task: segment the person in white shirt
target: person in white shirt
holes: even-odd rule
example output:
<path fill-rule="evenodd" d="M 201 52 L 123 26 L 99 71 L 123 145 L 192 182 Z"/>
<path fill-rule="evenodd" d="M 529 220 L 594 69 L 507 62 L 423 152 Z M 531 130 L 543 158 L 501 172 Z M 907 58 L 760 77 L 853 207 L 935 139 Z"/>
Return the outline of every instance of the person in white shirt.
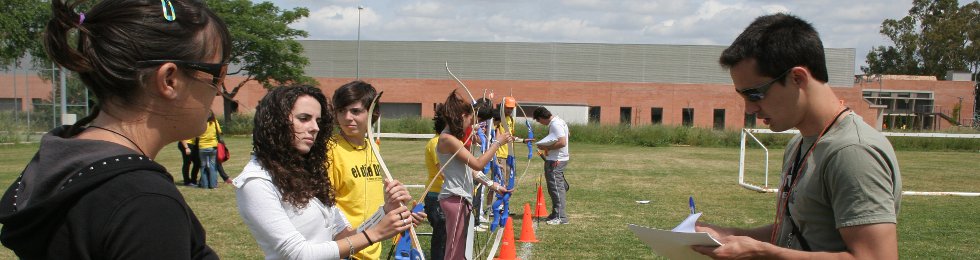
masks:
<path fill-rule="evenodd" d="M 566 197 L 569 187 L 564 175 L 565 169 L 568 163 L 569 157 L 569 144 L 568 139 L 570 134 L 566 122 L 560 118 L 551 114 L 551 112 L 544 107 L 539 107 L 533 112 L 532 116 L 535 121 L 541 124 L 549 126 L 549 134 L 540 141 L 537 145 L 538 149 L 546 152 L 545 165 L 544 165 L 548 191 L 553 205 L 552 210 L 546 223 L 550 225 L 569 224 L 569 220 L 566 210 L 567 202 Z"/>
<path fill-rule="evenodd" d="M 334 193 L 326 173 L 326 139 L 332 132 L 334 120 L 328 110 L 329 106 L 324 95 L 319 89 L 309 86 L 278 87 L 270 91 L 259 103 L 256 109 L 253 136 L 253 157 L 233 183 L 236 188 L 236 198 L 240 215 L 263 251 L 266 259 L 337 259 L 346 258 L 369 245 L 390 238 L 424 219 L 424 214 L 412 214 L 398 202 L 411 202 L 411 197 L 403 185 L 397 181 L 385 182 L 385 204 L 383 217 L 372 225 L 366 224 L 362 231 L 355 231 L 335 204 Z"/>

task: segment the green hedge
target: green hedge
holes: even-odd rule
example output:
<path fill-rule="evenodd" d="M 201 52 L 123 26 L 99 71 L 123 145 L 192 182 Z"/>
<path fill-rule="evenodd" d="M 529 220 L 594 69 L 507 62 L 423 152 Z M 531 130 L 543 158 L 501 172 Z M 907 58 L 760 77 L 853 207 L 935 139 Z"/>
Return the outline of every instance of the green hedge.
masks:
<path fill-rule="evenodd" d="M 651 125 L 632 127 L 621 125 L 605 125 L 589 124 L 587 125 L 570 125 L 571 142 L 628 145 L 654 147 L 678 146 L 719 147 L 738 147 L 740 139 L 740 130 L 729 129 L 725 130 L 677 126 Z M 980 151 L 980 139 L 936 138 L 910 137 L 888 137 L 895 149 L 900 150 L 949 151 Z M 432 133 L 431 119 L 425 118 L 403 118 L 399 119 L 384 119 L 382 126 L 382 132 L 407 133 Z M 787 134 L 756 134 L 757 139 L 768 147 L 783 148 L 793 135 Z M 977 129 L 960 128 L 948 130 L 943 132 L 969 134 L 980 134 Z M 538 124 L 533 124 L 535 136 L 540 138 L 548 133 L 546 127 Z M 526 136 L 526 128 L 518 124 L 515 134 L 521 137 Z M 749 148 L 758 148 L 758 145 L 748 145 Z"/>
<path fill-rule="evenodd" d="M 571 142 L 626 145 L 654 147 L 678 146 L 719 147 L 739 147 L 740 130 L 717 130 L 713 129 L 677 126 L 651 125 L 632 127 L 624 125 L 605 125 L 589 124 L 587 125 L 570 125 Z M 896 150 L 951 151 L 980 151 L 980 139 L 904 137 L 888 137 Z M 382 132 L 391 133 L 415 133 L 424 134 L 433 133 L 431 118 L 408 117 L 394 119 L 382 118 Z M 15 123 L 15 119 L 10 112 L 0 112 L 0 142 L 16 142 L 24 140 L 23 133 L 25 127 Z M 252 133 L 253 114 L 237 114 L 226 120 L 222 120 L 224 133 L 234 135 L 248 135 Z M 761 134 L 755 136 L 765 145 L 772 148 L 783 147 L 793 135 L 786 134 Z M 943 131 L 949 133 L 980 134 L 977 129 L 960 128 Z M 535 123 L 533 125 L 535 136 L 540 138 L 548 133 L 546 127 Z M 515 130 L 516 136 L 526 137 L 526 128 L 519 124 Z M 748 145 L 749 148 L 758 148 L 758 145 Z"/>

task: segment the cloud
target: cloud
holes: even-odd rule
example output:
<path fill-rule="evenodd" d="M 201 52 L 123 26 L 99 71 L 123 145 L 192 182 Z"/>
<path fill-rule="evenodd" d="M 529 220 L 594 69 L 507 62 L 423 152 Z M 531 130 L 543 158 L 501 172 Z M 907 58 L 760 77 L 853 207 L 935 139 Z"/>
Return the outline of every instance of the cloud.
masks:
<path fill-rule="evenodd" d="M 358 27 L 358 8 L 355 6 L 343 6 L 331 5 L 322 7 L 310 11 L 310 16 L 299 21 L 292 26 L 294 28 L 304 30 L 310 33 L 310 39 L 351 39 L 346 37 L 356 35 Z M 378 23 L 379 19 L 378 15 L 370 8 L 366 8 L 360 11 L 360 22 L 362 28 L 369 25 Z"/>
<path fill-rule="evenodd" d="M 438 17 L 445 11 L 443 6 L 437 2 L 417 2 L 410 4 L 406 5 L 399 8 L 401 14 L 412 16 Z"/>

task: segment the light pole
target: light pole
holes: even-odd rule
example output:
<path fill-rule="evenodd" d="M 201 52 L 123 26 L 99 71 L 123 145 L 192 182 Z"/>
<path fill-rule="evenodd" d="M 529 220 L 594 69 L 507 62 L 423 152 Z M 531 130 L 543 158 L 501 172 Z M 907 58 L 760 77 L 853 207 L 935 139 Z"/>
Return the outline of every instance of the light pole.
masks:
<path fill-rule="evenodd" d="M 357 8 L 358 12 L 358 24 L 357 31 L 356 50 L 355 71 L 355 79 L 359 79 L 359 60 L 360 48 L 359 44 L 360 40 L 361 18 L 361 11 L 364 7 L 359 5 Z"/>

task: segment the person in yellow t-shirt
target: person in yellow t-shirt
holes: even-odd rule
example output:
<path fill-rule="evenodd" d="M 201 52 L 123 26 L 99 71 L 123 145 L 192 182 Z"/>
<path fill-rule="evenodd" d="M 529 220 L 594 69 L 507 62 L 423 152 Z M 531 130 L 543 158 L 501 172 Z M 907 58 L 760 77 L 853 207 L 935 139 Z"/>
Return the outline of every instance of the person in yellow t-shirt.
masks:
<path fill-rule="evenodd" d="M 439 138 L 439 134 L 445 127 L 445 121 L 438 118 L 434 118 L 434 128 L 436 135 L 428 141 L 425 147 L 425 164 L 428 171 L 428 175 L 426 183 L 430 187 L 424 198 L 424 210 L 427 215 L 427 219 L 432 228 L 432 237 L 430 241 L 430 251 L 428 255 L 430 260 L 440 260 L 444 259 L 446 240 L 445 216 L 442 211 L 439 204 L 438 199 L 439 194 L 444 181 L 442 176 L 439 172 L 440 165 L 437 153 L 437 147 Z"/>
<path fill-rule="evenodd" d="M 217 188 L 217 180 L 218 174 L 217 163 L 217 148 L 221 131 L 220 125 L 212 112 L 207 123 L 207 129 L 197 139 L 196 143 L 198 148 L 200 161 L 200 172 L 201 176 L 198 185 L 202 188 L 212 189 Z"/>
<path fill-rule="evenodd" d="M 511 116 L 516 106 L 516 100 L 512 97 L 505 97 L 503 105 L 506 123 L 509 130 L 508 133 L 513 137 L 515 126 L 513 117 Z M 500 168 L 502 173 L 506 173 L 508 171 L 506 161 L 506 159 L 509 155 L 509 150 L 506 146 L 505 148 L 498 149 L 495 156 L 496 156 L 497 164 Z M 495 129 L 499 133 L 504 132 L 504 126 L 500 123 L 505 120 L 499 120 L 499 118 L 494 118 L 497 119 Z M 522 140 L 517 140 L 515 136 L 515 140 L 519 142 Z"/>
<path fill-rule="evenodd" d="M 372 151 L 367 138 L 367 120 L 376 120 L 380 111 L 375 110 L 375 115 L 368 115 L 369 106 L 373 99 L 377 96 L 377 92 L 373 86 L 360 80 L 344 84 L 333 93 L 334 115 L 341 132 L 330 137 L 328 144 L 328 154 L 329 166 L 327 174 L 336 191 L 336 202 L 353 227 L 358 227 L 384 204 L 384 189 L 383 181 L 384 177 L 379 164 Z M 354 254 L 354 259 L 379 259 L 382 251 L 381 243 L 376 243 Z"/>

